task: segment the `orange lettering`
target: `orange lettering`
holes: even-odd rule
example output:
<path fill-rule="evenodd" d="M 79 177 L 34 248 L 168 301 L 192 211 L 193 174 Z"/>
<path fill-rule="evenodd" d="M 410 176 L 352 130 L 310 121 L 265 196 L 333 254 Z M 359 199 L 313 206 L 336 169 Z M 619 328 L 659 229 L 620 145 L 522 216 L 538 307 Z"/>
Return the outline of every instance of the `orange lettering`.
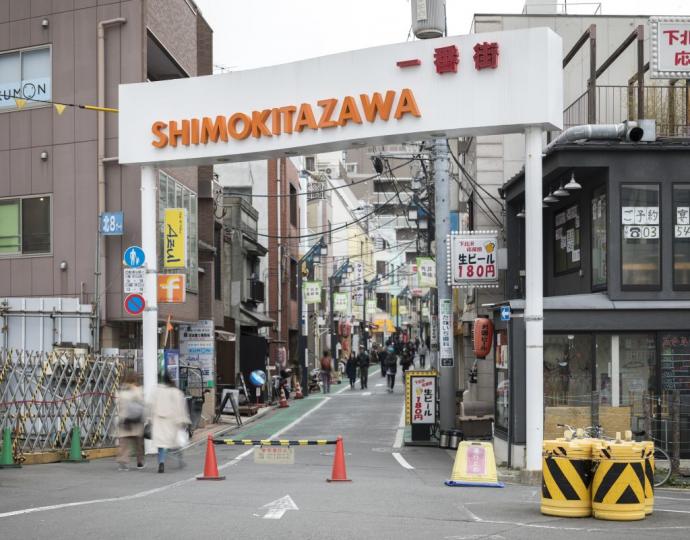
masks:
<path fill-rule="evenodd" d="M 403 89 L 394 115 L 396 119 L 400 119 L 403 115 L 407 113 L 417 117 L 421 117 L 416 101 L 412 92 L 409 88 Z"/>
<path fill-rule="evenodd" d="M 295 122 L 294 129 L 297 132 L 302 132 L 306 126 L 307 127 L 314 130 L 318 130 L 318 127 L 310 104 L 306 103 L 301 104 L 301 105 L 297 115 L 297 118 Z"/>
<path fill-rule="evenodd" d="M 152 132 L 157 139 L 152 142 L 152 145 L 157 148 L 163 148 L 168 145 L 168 138 L 164 131 L 167 127 L 167 123 L 159 121 L 153 123 L 152 128 Z"/>
<path fill-rule="evenodd" d="M 290 135 L 293 131 L 292 119 L 294 113 L 297 109 L 293 106 L 286 106 L 279 109 L 283 116 L 283 123 L 284 131 Z"/>
<path fill-rule="evenodd" d="M 389 90 L 386 94 L 385 100 L 382 100 L 382 96 L 379 92 L 375 92 L 370 100 L 368 94 L 361 94 L 360 97 L 366 119 L 370 122 L 375 122 L 377 113 L 382 120 L 388 121 L 395 96 L 395 91 Z"/>
<path fill-rule="evenodd" d="M 202 120 L 201 135 L 200 137 L 201 143 L 206 144 L 210 141 L 214 143 L 218 142 L 219 138 L 224 142 L 228 142 L 228 133 L 225 118 L 224 116 L 216 116 L 215 121 L 209 117 L 204 117 Z"/>
<path fill-rule="evenodd" d="M 347 124 L 348 121 L 352 121 L 361 125 L 362 121 L 361 116 L 357 108 L 356 102 L 352 96 L 346 96 L 343 101 L 343 104 L 340 113 L 338 121 L 339 125 L 343 126 Z"/>
<path fill-rule="evenodd" d="M 228 121 L 228 131 L 232 138 L 241 140 L 247 138 L 252 130 L 252 122 L 250 117 L 243 113 L 234 113 Z M 241 121 L 243 124 L 242 132 L 237 130 L 237 123 Z"/>
<path fill-rule="evenodd" d="M 191 120 L 191 140 L 192 144 L 197 145 L 200 143 L 200 136 L 199 129 L 200 123 L 199 119 L 195 118 Z"/>
<path fill-rule="evenodd" d="M 181 143 L 185 146 L 189 146 L 190 142 L 190 124 L 189 120 L 182 120 L 181 123 L 182 124 L 181 128 L 178 128 L 178 122 L 173 120 L 169 124 L 169 142 L 171 146 L 176 147 L 177 145 L 177 139 L 181 137 Z"/>
<path fill-rule="evenodd" d="M 316 103 L 323 108 L 323 112 L 319 121 L 318 128 L 322 129 L 325 128 L 336 127 L 339 125 L 337 121 L 331 119 L 334 110 L 337 103 L 337 99 L 323 99 L 325 100 L 320 100 Z"/>
<path fill-rule="evenodd" d="M 273 135 L 280 135 L 281 131 L 281 123 L 280 108 L 275 108 L 271 110 L 271 130 Z"/>
<path fill-rule="evenodd" d="M 260 111 L 252 111 L 252 133 L 253 137 L 258 138 L 262 135 L 268 136 L 272 136 L 271 132 L 268 128 L 265 123 L 272 111 L 268 109 Z"/>

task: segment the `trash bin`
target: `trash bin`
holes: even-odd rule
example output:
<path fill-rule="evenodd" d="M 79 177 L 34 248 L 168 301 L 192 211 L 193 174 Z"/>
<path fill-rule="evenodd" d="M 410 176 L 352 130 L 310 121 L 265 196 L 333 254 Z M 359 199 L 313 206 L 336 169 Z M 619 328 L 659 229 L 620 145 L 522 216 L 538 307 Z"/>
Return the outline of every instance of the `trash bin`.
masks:
<path fill-rule="evenodd" d="M 440 432 L 439 447 L 445 449 L 449 448 L 449 432 L 444 430 L 441 430 Z"/>
<path fill-rule="evenodd" d="M 605 520 L 628 521 L 645 519 L 645 471 L 644 446 L 640 443 L 621 440 L 618 432 L 615 441 L 600 441 L 594 444 L 593 455 L 595 462 L 595 468 L 592 483 L 592 510 L 595 518 Z"/>
<path fill-rule="evenodd" d="M 463 438 L 463 432 L 460 430 L 448 430 L 449 442 L 449 448 L 455 450 L 457 449 L 459 444 Z"/>
<path fill-rule="evenodd" d="M 542 487 L 541 510 L 542 514 L 563 517 L 586 517 L 591 515 L 592 511 L 591 503 L 592 457 L 592 447 L 595 440 L 591 439 L 575 439 L 569 440 L 563 439 L 549 440 L 543 441 L 542 481 Z"/>

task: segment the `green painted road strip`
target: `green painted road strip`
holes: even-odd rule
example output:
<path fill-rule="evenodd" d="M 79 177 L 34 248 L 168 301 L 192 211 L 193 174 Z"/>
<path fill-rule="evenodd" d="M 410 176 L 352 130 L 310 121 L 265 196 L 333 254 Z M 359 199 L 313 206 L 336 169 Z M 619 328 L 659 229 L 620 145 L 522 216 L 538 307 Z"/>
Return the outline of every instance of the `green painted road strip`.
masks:
<path fill-rule="evenodd" d="M 268 418 L 259 420 L 256 424 L 240 431 L 227 438 L 238 439 L 265 439 L 281 430 L 315 407 L 326 398 L 321 395 L 317 396 L 313 396 L 300 400 L 292 400 L 288 408 L 279 409 Z"/>

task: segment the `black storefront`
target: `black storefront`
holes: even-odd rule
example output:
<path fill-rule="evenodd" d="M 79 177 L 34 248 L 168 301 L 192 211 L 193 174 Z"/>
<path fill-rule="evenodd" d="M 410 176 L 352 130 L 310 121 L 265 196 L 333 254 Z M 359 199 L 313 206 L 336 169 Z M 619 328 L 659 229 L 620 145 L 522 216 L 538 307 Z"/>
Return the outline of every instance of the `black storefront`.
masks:
<path fill-rule="evenodd" d="M 615 431 L 652 429 L 660 445 L 669 445 L 676 423 L 674 399 L 679 396 L 681 457 L 690 457 L 690 167 L 690 141 L 677 141 L 669 142 L 635 143 L 608 141 L 560 144 L 548 150 L 543 160 L 544 232 L 544 431 L 546 439 L 558 434 L 557 422 L 584 425 L 600 423 L 610 435 Z M 494 349 L 497 442 L 506 441 L 513 450 L 510 460 L 518 466 L 525 437 L 524 363 L 525 359 L 524 310 L 524 174 L 518 174 L 502 187 L 507 207 L 508 266 L 505 297 L 514 314 L 510 322 L 503 323 L 495 306 L 496 341 Z"/>

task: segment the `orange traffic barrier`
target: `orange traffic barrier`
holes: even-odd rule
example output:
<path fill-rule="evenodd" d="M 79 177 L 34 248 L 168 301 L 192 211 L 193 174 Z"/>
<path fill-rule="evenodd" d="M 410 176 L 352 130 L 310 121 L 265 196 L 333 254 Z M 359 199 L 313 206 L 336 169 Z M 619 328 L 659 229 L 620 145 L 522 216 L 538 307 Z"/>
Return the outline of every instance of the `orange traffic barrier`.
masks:
<path fill-rule="evenodd" d="M 212 435 L 208 434 L 207 447 L 205 459 L 204 471 L 202 476 L 198 476 L 196 480 L 225 480 L 225 476 L 219 476 L 214 444 Z"/>
<path fill-rule="evenodd" d="M 331 478 L 327 479 L 328 482 L 347 482 L 352 481 L 347 478 L 345 460 L 343 441 L 342 436 L 338 436 L 336 442 L 336 448 L 335 452 Z"/>

